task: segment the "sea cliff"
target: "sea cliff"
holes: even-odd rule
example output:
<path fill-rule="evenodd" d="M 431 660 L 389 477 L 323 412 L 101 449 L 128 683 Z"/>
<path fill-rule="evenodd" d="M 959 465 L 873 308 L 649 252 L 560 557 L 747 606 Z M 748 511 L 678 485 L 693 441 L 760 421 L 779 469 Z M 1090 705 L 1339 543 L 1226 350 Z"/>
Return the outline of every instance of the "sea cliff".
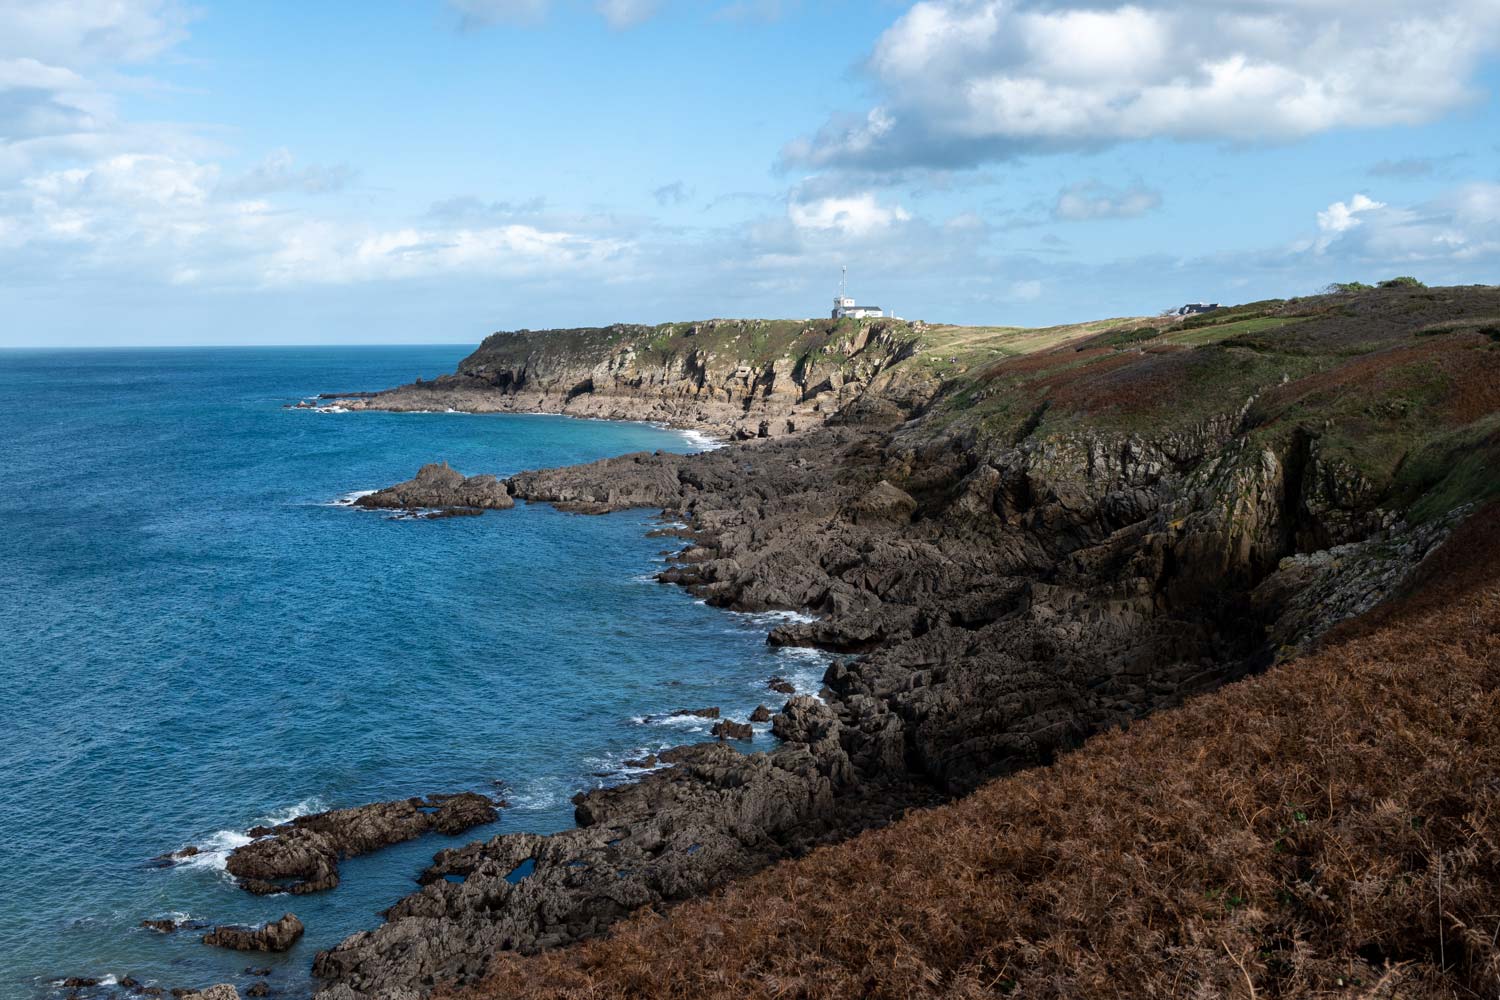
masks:
<path fill-rule="evenodd" d="M 1392 594 L 1474 508 L 1500 494 L 1500 290 L 1403 288 L 1259 303 L 1190 318 L 1112 321 L 1044 331 L 939 327 L 894 322 L 718 323 L 494 335 L 450 376 L 348 402 L 350 408 L 528 410 L 668 422 L 743 442 L 697 455 L 640 454 L 482 483 L 486 508 L 541 501 L 584 513 L 655 507 L 688 525 L 684 546 L 660 578 L 730 609 L 806 609 L 817 620 L 776 629 L 768 641 L 849 653 L 827 673 L 822 700 L 794 699 L 775 713 L 780 749 L 746 756 L 719 744 L 676 751 L 641 783 L 579 796 L 577 830 L 546 838 L 514 833 L 437 856 L 418 891 L 389 910 L 385 924 L 317 957 L 326 998 L 401 997 L 481 980 L 501 952 L 535 952 L 595 935 L 632 911 L 694 897 L 729 880 L 1059 756 L 1090 739 L 1311 649 L 1328 629 Z M 467 481 L 450 469 L 387 490 L 388 507 L 466 506 Z"/>

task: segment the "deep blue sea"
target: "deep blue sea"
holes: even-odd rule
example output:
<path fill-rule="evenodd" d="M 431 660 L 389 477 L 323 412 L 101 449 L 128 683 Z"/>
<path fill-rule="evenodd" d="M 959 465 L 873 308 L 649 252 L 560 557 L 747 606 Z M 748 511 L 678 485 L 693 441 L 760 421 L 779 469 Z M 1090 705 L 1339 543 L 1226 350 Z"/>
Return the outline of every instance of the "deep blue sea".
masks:
<path fill-rule="evenodd" d="M 0 352 L 0 825 L 0 1000 L 48 995 L 63 976 L 126 977 L 171 988 L 239 981 L 248 964 L 271 966 L 274 990 L 305 995 L 313 952 L 379 922 L 377 912 L 408 892 L 436 850 L 503 831 L 551 831 L 572 825 L 572 793 L 621 778 L 621 760 L 706 736 L 706 724 L 647 725 L 647 714 L 718 704 L 744 718 L 774 672 L 816 690 L 822 661 L 764 645 L 771 618 L 722 612 L 651 579 L 672 541 L 648 538 L 656 511 L 585 518 L 535 504 L 473 518 L 413 522 L 338 505 L 341 498 L 411 477 L 422 463 L 444 459 L 463 472 L 503 474 L 647 449 L 696 450 L 686 435 L 652 426 L 517 415 L 318 413 L 283 408 L 317 392 L 371 390 L 451 371 L 468 347 Z M 457 839 L 434 836 L 343 863 L 340 887 L 317 896 L 257 898 L 236 889 L 222 870 L 225 853 L 249 826 L 300 813 L 427 793 L 495 790 L 499 781 L 512 805 L 497 824 Z M 307 924 L 307 936 L 289 955 L 251 958 L 203 946 L 193 932 L 164 936 L 138 927 L 141 919 L 174 916 L 224 923 L 272 920 L 291 909 Z M 207 850 L 191 864 L 160 870 L 149 859 L 192 843 Z"/>

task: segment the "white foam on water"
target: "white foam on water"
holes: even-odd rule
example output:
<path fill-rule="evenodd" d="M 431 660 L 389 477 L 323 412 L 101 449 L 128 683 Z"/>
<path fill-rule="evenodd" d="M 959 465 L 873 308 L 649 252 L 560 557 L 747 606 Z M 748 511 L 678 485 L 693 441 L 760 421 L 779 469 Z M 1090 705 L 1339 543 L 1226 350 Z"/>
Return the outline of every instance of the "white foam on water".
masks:
<path fill-rule="evenodd" d="M 198 854 L 180 860 L 173 866 L 180 869 L 225 872 L 228 858 L 235 849 L 248 845 L 254 839 L 243 831 L 224 829 L 215 832 L 200 840 L 196 845 L 199 850 Z M 251 823 L 251 827 L 281 825 L 301 816 L 324 811 L 326 807 L 320 798 L 310 797 L 289 806 L 266 813 Z"/>
<path fill-rule="evenodd" d="M 312 411 L 320 414 L 346 414 L 351 412 L 348 408 L 336 405 L 323 406 L 315 407 Z"/>
<path fill-rule="evenodd" d="M 803 612 L 787 610 L 774 610 L 761 612 L 732 612 L 738 619 L 757 626 L 763 627 L 768 626 L 773 627 L 783 624 L 809 624 L 819 620 L 814 616 Z"/>
<path fill-rule="evenodd" d="M 509 790 L 505 797 L 510 804 L 510 811 L 542 811 L 555 808 L 569 797 L 556 779 L 534 779 Z"/>
<path fill-rule="evenodd" d="M 316 796 L 311 796 L 292 805 L 263 815 L 251 826 L 274 826 L 283 824 L 299 817 L 325 811 L 327 808 L 323 800 Z"/>
<path fill-rule="evenodd" d="M 701 452 L 716 450 L 725 447 L 725 442 L 697 430 L 684 430 L 679 432 L 690 446 Z"/>
<path fill-rule="evenodd" d="M 659 726 L 683 730 L 687 732 L 709 732 L 716 720 L 702 718 L 698 716 L 686 715 L 679 716 L 663 714 L 659 715 L 637 716 L 631 718 L 632 722 L 638 725 Z"/>
<path fill-rule="evenodd" d="M 220 872 L 225 872 L 228 858 L 232 851 L 252 842 L 252 838 L 239 831 L 229 830 L 221 830 L 209 835 L 198 846 L 200 852 L 195 855 L 181 860 L 173 867 L 185 870 L 206 870 Z"/>
<path fill-rule="evenodd" d="M 819 698 L 827 668 L 834 662 L 834 655 L 822 650 L 804 647 L 783 647 L 777 650 L 777 660 L 786 664 L 784 676 L 796 689 L 797 694 L 803 694 Z"/>
<path fill-rule="evenodd" d="M 339 507 L 352 507 L 360 498 L 372 495 L 378 492 L 378 490 L 363 490 L 359 491 L 354 491 L 344 495 L 335 500 L 327 502 L 324 506 Z"/>
<path fill-rule="evenodd" d="M 670 742 L 662 742 L 654 746 L 643 746 L 630 750 L 584 758 L 591 774 L 597 776 L 597 773 L 612 772 L 627 778 L 641 776 L 671 765 L 660 763 L 651 767 L 629 766 L 626 761 L 639 761 L 671 748 L 674 744 Z"/>

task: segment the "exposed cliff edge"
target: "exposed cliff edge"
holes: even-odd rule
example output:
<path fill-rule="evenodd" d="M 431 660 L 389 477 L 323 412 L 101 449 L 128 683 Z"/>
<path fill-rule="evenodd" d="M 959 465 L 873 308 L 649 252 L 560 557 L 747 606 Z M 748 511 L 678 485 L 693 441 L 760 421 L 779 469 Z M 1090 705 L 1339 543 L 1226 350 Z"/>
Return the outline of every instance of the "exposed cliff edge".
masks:
<path fill-rule="evenodd" d="M 679 751 L 644 782 L 579 798 L 580 829 L 545 839 L 517 833 L 439 856 L 424 888 L 389 910 L 387 923 L 318 956 L 325 997 L 408 997 L 438 982 L 475 982 L 498 951 L 530 952 L 591 936 L 632 909 L 679 900 L 829 839 L 896 819 L 906 809 L 1053 758 L 1088 738 L 1265 667 L 1389 594 L 1476 503 L 1500 494 L 1500 290 L 1474 288 L 1388 291 L 1257 304 L 1189 320 L 1121 323 L 1043 332 L 887 327 L 850 355 L 817 347 L 785 367 L 795 391 L 777 392 L 776 359 L 730 393 L 717 368 L 661 367 L 643 327 L 492 338 L 453 377 L 373 397 L 371 405 L 418 409 L 423 398 L 471 409 L 538 409 L 689 423 L 759 441 L 699 455 L 642 454 L 508 478 L 506 496 L 587 511 L 661 507 L 688 522 L 692 541 L 661 576 L 727 608 L 810 608 L 820 620 L 776 630 L 770 640 L 860 654 L 828 671 L 823 704 L 794 699 L 774 717 L 781 749 L 743 757 L 723 745 Z M 830 389 L 802 363 L 813 354 L 849 361 L 876 347 L 865 375 Z M 400 487 L 403 506 L 443 506 L 414 481 Z M 813 337 L 842 337 L 846 324 L 825 324 Z M 442 489 L 467 482 L 448 469 Z"/>
<path fill-rule="evenodd" d="M 819 425 L 857 396 L 872 389 L 887 395 L 931 395 L 938 382 L 910 367 L 901 367 L 922 345 L 925 326 L 897 321 L 757 321 L 713 320 L 699 323 L 493 334 L 450 375 L 367 396 L 336 400 L 344 408 L 404 411 L 537 412 L 606 419 L 642 420 L 698 429 L 719 437 L 739 439 L 784 436 Z"/>

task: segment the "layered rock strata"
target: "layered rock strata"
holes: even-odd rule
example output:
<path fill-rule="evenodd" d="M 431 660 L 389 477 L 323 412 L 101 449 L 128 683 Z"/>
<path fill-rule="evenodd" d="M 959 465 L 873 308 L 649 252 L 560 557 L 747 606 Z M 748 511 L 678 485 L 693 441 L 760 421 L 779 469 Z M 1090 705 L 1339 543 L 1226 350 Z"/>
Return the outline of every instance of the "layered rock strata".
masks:
<path fill-rule="evenodd" d="M 643 420 L 696 429 L 727 439 L 780 437 L 819 426 L 852 400 L 874 388 L 885 394 L 932 391 L 928 381 L 898 367 L 919 349 L 921 325 L 891 320 L 872 323 L 822 321 L 788 322 L 713 320 L 700 323 L 495 334 L 459 366 L 458 372 L 385 392 L 336 399 L 341 408 L 403 411 L 540 412 L 603 419 Z"/>

